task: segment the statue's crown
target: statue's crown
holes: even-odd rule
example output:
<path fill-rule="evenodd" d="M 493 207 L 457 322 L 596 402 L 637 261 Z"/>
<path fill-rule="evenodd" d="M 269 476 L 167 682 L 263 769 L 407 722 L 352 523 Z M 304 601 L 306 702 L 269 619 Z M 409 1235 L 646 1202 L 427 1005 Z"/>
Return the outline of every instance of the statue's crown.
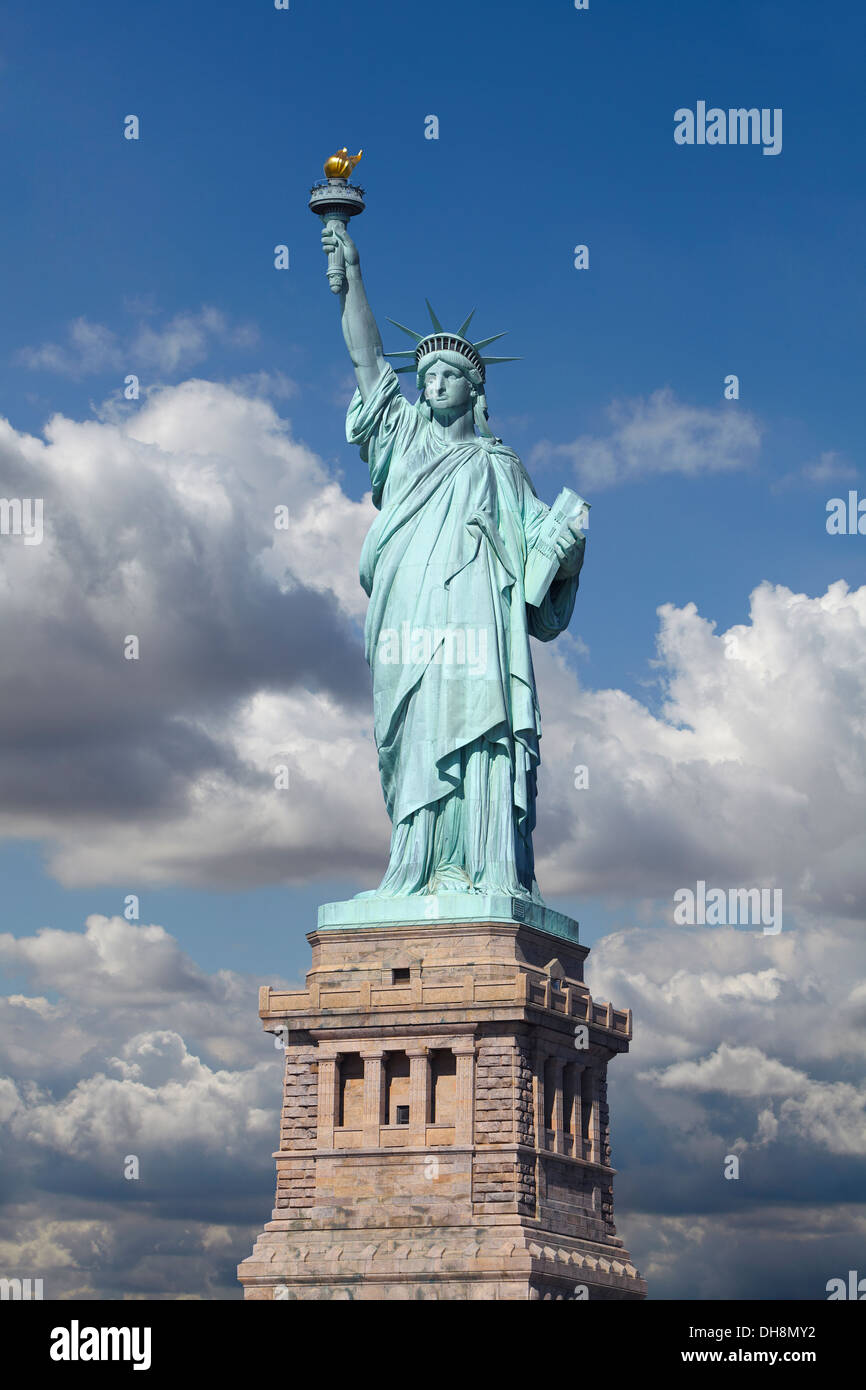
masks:
<path fill-rule="evenodd" d="M 456 332 L 446 332 L 427 299 L 426 303 L 433 327 L 434 332 L 422 335 L 389 318 L 389 321 L 415 341 L 416 346 L 413 350 L 384 353 L 386 357 L 413 359 L 407 365 L 394 369 L 399 373 L 418 371 L 422 359 L 429 355 L 444 351 L 456 352 L 465 358 L 469 364 L 478 374 L 482 383 L 485 379 L 487 365 L 520 359 L 513 357 L 483 356 L 481 350 L 506 334 L 500 333 L 474 343 L 465 336 L 475 311 L 474 308 Z"/>

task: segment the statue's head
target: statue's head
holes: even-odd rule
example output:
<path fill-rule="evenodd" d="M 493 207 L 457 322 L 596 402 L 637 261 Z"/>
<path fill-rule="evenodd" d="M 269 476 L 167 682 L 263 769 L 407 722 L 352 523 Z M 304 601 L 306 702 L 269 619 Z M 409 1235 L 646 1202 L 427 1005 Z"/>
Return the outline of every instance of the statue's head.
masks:
<path fill-rule="evenodd" d="M 491 436 L 487 421 L 487 407 L 485 393 L 486 365 L 517 359 L 482 356 L 481 349 L 504 335 L 498 334 L 474 343 L 465 336 L 473 315 L 469 315 L 455 333 L 446 332 L 427 301 L 434 332 L 424 335 L 417 333 L 394 320 L 389 320 L 415 341 L 414 350 L 384 354 L 388 357 L 412 358 L 410 364 L 396 369 L 399 373 L 415 371 L 417 385 L 422 397 L 423 408 L 439 418 L 452 419 L 468 411 L 472 412 L 475 425 L 482 435 Z"/>
<path fill-rule="evenodd" d="M 490 436 L 491 432 L 487 423 L 488 413 L 483 379 L 478 369 L 461 353 L 444 349 L 437 349 L 424 355 L 418 363 L 416 379 L 425 410 L 441 424 L 448 424 L 465 414 L 470 415 L 475 428 L 481 435 Z"/>
<path fill-rule="evenodd" d="M 428 405 L 433 415 L 453 418 L 454 414 L 472 410 L 483 387 L 476 373 L 454 352 L 431 353 L 425 360 L 423 368 L 419 368 L 417 379 L 424 400 Z"/>

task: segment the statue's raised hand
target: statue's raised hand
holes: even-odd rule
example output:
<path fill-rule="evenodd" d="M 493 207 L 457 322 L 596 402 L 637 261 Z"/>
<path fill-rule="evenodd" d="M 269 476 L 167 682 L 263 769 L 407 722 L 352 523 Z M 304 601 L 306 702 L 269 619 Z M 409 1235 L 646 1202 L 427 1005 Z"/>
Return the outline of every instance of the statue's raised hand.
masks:
<path fill-rule="evenodd" d="M 322 234 L 322 250 L 329 255 L 338 250 L 342 251 L 344 263 L 348 266 L 359 265 L 359 255 L 358 250 L 353 240 L 346 230 L 338 223 L 330 223 L 324 227 Z"/>

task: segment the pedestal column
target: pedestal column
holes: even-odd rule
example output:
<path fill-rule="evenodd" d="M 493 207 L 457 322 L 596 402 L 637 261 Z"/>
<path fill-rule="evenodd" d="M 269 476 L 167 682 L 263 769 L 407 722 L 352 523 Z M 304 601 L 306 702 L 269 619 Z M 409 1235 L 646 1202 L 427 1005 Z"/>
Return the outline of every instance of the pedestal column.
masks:
<path fill-rule="evenodd" d="M 338 1066 L 340 1054 L 318 1059 L 318 1109 L 317 1124 L 318 1146 L 324 1148 L 333 1148 L 337 1106 Z"/>
<path fill-rule="evenodd" d="M 409 1098 L 410 1131 L 409 1142 L 415 1146 L 423 1146 L 426 1142 L 426 1128 L 429 1118 L 429 1084 L 430 1072 L 428 1047 L 407 1048 L 410 1065 Z"/>
<path fill-rule="evenodd" d="M 554 1148 L 556 1152 L 563 1153 L 567 1151 L 564 1141 L 564 1122 L 563 1081 L 565 1064 L 563 1060 L 553 1058 L 550 1064 L 551 1080 L 554 1090 L 552 1113 L 552 1128 L 554 1135 Z"/>
<path fill-rule="evenodd" d="M 474 1129 L 474 1080 L 475 1046 L 471 1040 L 467 1042 L 453 1045 L 452 1050 L 456 1058 L 456 1095 L 455 1144 L 468 1146 L 473 1143 Z"/>
<path fill-rule="evenodd" d="M 380 1129 L 384 1121 L 384 1050 L 361 1051 L 364 1062 L 363 1129 L 363 1142 L 366 1147 L 378 1147 L 380 1140 Z"/>

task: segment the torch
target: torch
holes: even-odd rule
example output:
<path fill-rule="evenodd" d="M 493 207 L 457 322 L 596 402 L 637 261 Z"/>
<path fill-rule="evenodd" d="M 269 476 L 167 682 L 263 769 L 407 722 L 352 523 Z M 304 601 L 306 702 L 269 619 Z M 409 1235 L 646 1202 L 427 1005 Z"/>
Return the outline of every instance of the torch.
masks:
<path fill-rule="evenodd" d="M 325 161 L 324 169 L 327 181 L 316 183 L 310 191 L 309 206 L 311 211 L 320 217 L 324 227 L 340 226 L 344 231 L 350 218 L 362 212 L 365 207 L 363 189 L 352 185 L 348 181 L 354 167 L 361 158 L 363 151 L 354 156 L 349 156 L 345 147 Z M 345 269 L 342 249 L 338 247 L 329 254 L 327 273 L 331 291 L 337 295 L 343 290 L 345 283 Z"/>

